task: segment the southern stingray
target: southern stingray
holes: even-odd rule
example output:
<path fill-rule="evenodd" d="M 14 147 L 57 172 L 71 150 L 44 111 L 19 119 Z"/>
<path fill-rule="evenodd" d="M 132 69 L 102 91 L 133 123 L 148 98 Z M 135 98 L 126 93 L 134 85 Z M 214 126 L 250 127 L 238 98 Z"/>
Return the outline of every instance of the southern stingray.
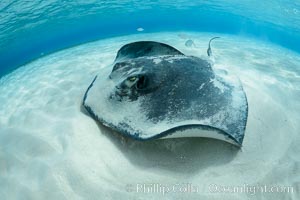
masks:
<path fill-rule="evenodd" d="M 220 139 L 241 146 L 243 141 L 248 112 L 248 106 L 246 96 L 242 86 L 238 78 L 225 71 L 215 70 L 208 59 L 201 58 L 186 55 L 173 47 L 162 43 L 150 41 L 140 41 L 124 45 L 118 52 L 112 67 L 103 69 L 94 79 L 88 88 L 84 96 L 83 105 L 94 119 L 122 134 L 138 140 L 145 140 L 161 138 L 196 137 L 206 137 Z M 211 55 L 210 42 L 207 55 Z"/>

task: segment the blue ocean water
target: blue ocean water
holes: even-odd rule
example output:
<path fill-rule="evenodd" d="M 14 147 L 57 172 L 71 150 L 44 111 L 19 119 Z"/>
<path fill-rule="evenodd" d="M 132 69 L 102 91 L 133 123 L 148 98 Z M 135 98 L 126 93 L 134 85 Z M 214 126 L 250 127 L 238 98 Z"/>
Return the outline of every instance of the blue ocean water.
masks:
<path fill-rule="evenodd" d="M 1 0 L 0 5 L 0 76 L 7 74 L 21 65 L 49 53 L 83 43 L 107 37 L 137 33 L 137 28 L 142 27 L 145 32 L 172 31 L 186 31 L 217 32 L 248 36 L 275 43 L 296 51 L 300 53 L 300 2 L 292 0 L 274 0 L 270 1 L 248 0 L 241 1 L 235 0 L 192 1 L 182 0 L 173 1 L 163 0 L 128 1 L 82 0 L 73 1 L 67 0 L 32 1 L 24 0 Z"/>
<path fill-rule="evenodd" d="M 112 1 L 80 0 L 0 0 L 0 199 L 113 199 L 203 199 L 299 199 L 300 152 L 300 114 L 300 5 L 299 0 L 210 0 L 195 1 L 179 0 Z M 201 138 L 188 138 L 153 141 L 142 143 L 124 138 L 115 132 L 96 123 L 82 108 L 82 101 L 87 89 L 96 75 L 100 76 L 110 71 L 118 49 L 126 43 L 142 40 L 160 41 L 172 45 L 188 55 L 205 57 L 208 40 L 215 36 L 222 37 L 212 44 L 213 57 L 209 59 L 215 72 L 219 73 L 237 75 L 246 94 L 249 110 L 243 147 L 240 151 L 224 142 Z M 171 187 L 183 183 L 190 183 L 200 190 L 195 193 L 181 193 L 173 190 L 167 194 L 136 191 L 133 189 L 143 183 L 146 185 L 156 183 Z M 123 118 L 129 112 L 138 118 L 145 109 L 133 110 L 130 106 L 123 110 L 119 109 L 118 103 L 106 111 L 111 114 L 111 110 L 119 111 L 110 120 L 117 121 Z M 294 189 L 294 193 L 280 192 L 261 192 L 260 187 L 269 188 L 273 186 Z M 234 186 L 246 189 L 237 193 L 211 191 L 210 185 L 216 185 L 222 190 Z M 104 106 L 97 96 L 102 97 L 107 93 L 100 90 L 96 90 L 95 106 L 100 110 Z M 162 128 L 157 125 L 144 123 L 143 129 Z M 213 80 L 209 81 L 222 92 L 224 87 Z M 184 45 L 187 39 L 192 39 L 195 46 Z M 233 95 L 233 106 L 241 99 Z M 257 190 L 249 193 L 248 188 Z M 187 84 L 179 78 L 179 83 Z M 10 72 L 24 65 L 13 73 Z M 218 113 L 224 113 L 223 108 Z M 219 115 L 214 115 L 217 121 Z"/>

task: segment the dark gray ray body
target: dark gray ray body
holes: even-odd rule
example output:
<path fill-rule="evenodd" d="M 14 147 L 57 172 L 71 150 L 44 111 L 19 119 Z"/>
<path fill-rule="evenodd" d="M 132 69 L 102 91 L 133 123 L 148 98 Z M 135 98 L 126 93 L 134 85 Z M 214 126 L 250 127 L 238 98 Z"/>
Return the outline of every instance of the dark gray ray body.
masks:
<path fill-rule="evenodd" d="M 115 62 L 119 62 L 126 59 L 131 59 L 141 57 L 150 56 L 171 55 L 183 55 L 183 53 L 182 53 L 176 49 L 168 45 L 167 44 L 154 42 L 140 41 L 141 42 L 136 42 L 125 45 L 118 51 Z"/>
<path fill-rule="evenodd" d="M 153 42 L 138 42 L 126 45 L 119 50 L 112 71 L 107 69 L 100 73 L 87 90 L 84 99 L 83 104 L 89 112 L 95 119 L 120 132 L 136 139 L 145 140 L 155 138 L 200 136 L 222 139 L 240 145 L 242 144 L 247 118 L 247 100 L 242 87 L 238 79 L 227 74 L 216 74 L 208 61 L 192 56 L 187 56 L 169 45 Z"/>

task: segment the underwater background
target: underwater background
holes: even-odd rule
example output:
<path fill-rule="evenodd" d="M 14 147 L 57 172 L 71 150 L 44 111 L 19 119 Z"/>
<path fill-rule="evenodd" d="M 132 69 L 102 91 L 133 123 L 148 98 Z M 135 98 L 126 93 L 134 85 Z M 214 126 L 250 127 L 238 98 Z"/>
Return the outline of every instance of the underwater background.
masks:
<path fill-rule="evenodd" d="M 284 0 L 259 1 L 255 0 L 228 0 L 196 1 L 176 0 L 137 1 L 49 0 L 45 1 L 15 0 L 0 0 L 0 199 L 118 199 L 137 199 L 208 199 L 231 200 L 249 199 L 284 200 L 300 200 L 300 122 L 300 1 Z M 248 104 L 248 117 L 243 145 L 240 149 L 226 142 L 207 138 L 182 138 L 155 140 L 141 142 L 125 137 L 93 120 L 82 107 L 83 99 L 88 87 L 97 75 L 103 75 L 105 71 L 110 71 L 118 50 L 124 45 L 132 42 L 150 40 L 168 44 L 188 55 L 208 59 L 206 52 L 209 40 L 216 36 L 221 37 L 212 43 L 213 56 L 210 61 L 213 70 L 225 72 L 238 78 L 246 95 Z M 172 191 L 166 191 L 167 188 L 176 188 Z M 192 45 L 188 45 L 187 41 L 192 41 Z M 123 118 L 121 112 L 117 117 Z"/>
<path fill-rule="evenodd" d="M 49 53 L 72 46 L 99 39 L 135 33 L 137 28 L 143 28 L 144 32 L 173 31 L 187 31 L 216 32 L 250 36 L 265 41 L 270 41 L 299 52 L 300 48 L 300 2 L 291 0 L 280 0 L 260 1 L 246 0 L 240 1 L 236 0 L 188 1 L 184 0 L 170 1 L 166 0 L 124 1 L 111 1 L 79 0 L 75 1 L 63 0 L 36 1 L 20 0 L 1 0 L 0 5 L 0 75 L 5 74 L 23 64 Z"/>

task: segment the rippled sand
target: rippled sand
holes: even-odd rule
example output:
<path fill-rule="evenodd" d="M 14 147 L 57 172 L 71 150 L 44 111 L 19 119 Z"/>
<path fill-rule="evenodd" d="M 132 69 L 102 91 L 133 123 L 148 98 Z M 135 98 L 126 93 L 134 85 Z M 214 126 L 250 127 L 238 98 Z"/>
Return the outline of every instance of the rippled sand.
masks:
<path fill-rule="evenodd" d="M 159 140 L 147 142 L 138 142 L 122 137 L 97 123 L 87 115 L 81 107 L 82 99 L 86 89 L 94 77 L 104 67 L 110 67 L 119 48 L 129 42 L 139 40 L 153 40 L 167 43 L 190 55 L 205 56 L 208 40 L 216 34 L 188 33 L 159 33 L 155 34 L 142 34 L 108 39 L 86 44 L 58 52 L 35 61 L 0 79 L 0 199 L 156 199 L 160 198 L 173 199 L 249 199 L 299 199 L 300 149 L 300 113 L 300 55 L 277 46 L 245 38 L 217 34 L 223 38 L 213 42 L 212 47 L 216 68 L 226 69 L 235 73 L 241 80 L 249 102 L 249 116 L 243 146 L 241 150 L 227 143 L 211 139 L 199 138 Z M 196 47 L 185 47 L 186 38 L 178 37 L 183 34 L 194 41 Z M 274 185 L 281 191 L 260 191 L 263 186 L 268 190 Z M 232 192 L 233 186 L 241 190 Z"/>

